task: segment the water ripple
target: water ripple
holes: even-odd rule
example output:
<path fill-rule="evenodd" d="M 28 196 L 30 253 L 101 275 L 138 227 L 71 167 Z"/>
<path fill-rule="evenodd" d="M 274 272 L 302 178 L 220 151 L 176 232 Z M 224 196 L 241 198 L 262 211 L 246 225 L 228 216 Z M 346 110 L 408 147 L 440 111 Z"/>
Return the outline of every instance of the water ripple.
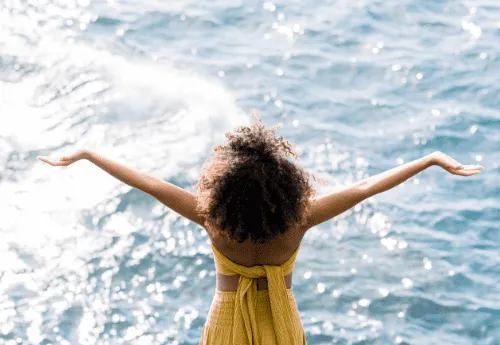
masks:
<path fill-rule="evenodd" d="M 495 344 L 500 335 L 498 232 L 499 206 L 499 88 L 495 78 L 499 60 L 497 20 L 500 8 L 491 2 L 466 3 L 447 1 L 369 1 L 199 3 L 194 1 L 5 1 L 0 3 L 0 234 L 0 344 L 198 344 L 215 287 L 215 270 L 206 232 L 141 193 L 119 183 L 87 163 L 59 170 L 36 163 L 36 155 L 62 154 L 86 146 L 189 189 L 195 181 L 212 145 L 223 140 L 224 131 L 249 120 L 242 114 L 255 107 L 263 111 L 265 123 L 283 123 L 281 134 L 297 144 L 303 166 L 327 179 L 328 186 L 316 186 L 321 194 L 409 161 L 438 149 L 469 165 L 481 162 L 486 168 L 482 174 L 466 179 L 433 167 L 396 188 L 365 201 L 333 220 L 308 231 L 294 272 L 294 291 L 309 344 Z"/>

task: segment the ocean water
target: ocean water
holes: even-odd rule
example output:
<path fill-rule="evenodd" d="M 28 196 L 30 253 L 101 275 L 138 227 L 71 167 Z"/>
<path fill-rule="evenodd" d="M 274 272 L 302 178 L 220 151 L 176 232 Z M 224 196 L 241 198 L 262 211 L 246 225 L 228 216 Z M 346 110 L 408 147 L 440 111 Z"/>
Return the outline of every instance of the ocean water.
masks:
<path fill-rule="evenodd" d="M 294 271 L 294 291 L 309 344 L 379 344 L 500 345 L 500 82 L 500 3 L 495 1 L 407 0 L 296 1 L 84 0 L 1 0 L 0 5 L 0 344 L 198 344 L 215 289 L 213 258 L 206 233 L 141 192 L 120 183 L 85 161 L 66 168 L 54 168 L 36 161 L 36 155 L 61 156 L 84 146 L 193 191 L 201 166 L 214 145 L 223 141 L 225 131 L 250 122 L 249 110 L 258 108 L 266 125 L 284 124 L 278 133 L 297 145 L 301 166 L 327 180 L 327 185 L 314 183 L 319 195 L 438 150 L 466 164 L 483 164 L 483 173 L 470 177 L 453 176 L 434 166 L 388 192 L 375 196 L 343 214 L 310 230 L 304 238 Z"/>

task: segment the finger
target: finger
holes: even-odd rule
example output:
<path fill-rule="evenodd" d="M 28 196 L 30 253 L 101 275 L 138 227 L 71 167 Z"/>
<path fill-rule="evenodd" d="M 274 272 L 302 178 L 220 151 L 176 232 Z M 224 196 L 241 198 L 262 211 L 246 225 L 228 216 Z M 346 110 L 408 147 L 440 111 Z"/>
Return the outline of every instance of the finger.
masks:
<path fill-rule="evenodd" d="M 482 171 L 480 169 L 476 169 L 474 170 L 455 170 L 452 174 L 463 176 L 471 176 L 477 174 L 478 174 Z"/>
<path fill-rule="evenodd" d="M 480 173 L 478 172 L 471 172 L 463 173 L 465 172 L 461 172 L 459 173 L 453 173 L 454 175 L 461 176 L 470 176 L 475 175 Z"/>
<path fill-rule="evenodd" d="M 54 162 L 46 157 L 42 156 L 40 156 L 36 158 L 40 159 L 39 160 L 44 162 L 50 165 L 54 165 Z"/>
<path fill-rule="evenodd" d="M 481 170 L 482 168 L 481 166 L 473 165 L 465 165 L 460 169 L 451 169 L 449 170 L 456 171 L 464 171 L 477 170 Z"/>
<path fill-rule="evenodd" d="M 55 161 L 43 156 L 41 157 L 36 157 L 40 160 L 52 166 L 60 166 L 67 165 L 64 163 L 59 161 Z"/>
<path fill-rule="evenodd" d="M 458 169 L 452 169 L 448 170 L 451 172 L 464 171 L 472 171 L 479 170 L 479 171 L 483 169 L 484 167 L 480 165 L 464 165 L 462 168 Z"/>
<path fill-rule="evenodd" d="M 481 170 L 485 167 L 478 165 L 465 165 L 464 168 L 464 170 Z"/>
<path fill-rule="evenodd" d="M 464 168 L 467 169 L 473 169 L 471 170 L 479 169 L 483 169 L 484 167 L 480 165 L 465 165 Z"/>
<path fill-rule="evenodd" d="M 478 170 L 476 171 L 471 171 L 467 172 L 462 176 L 470 176 L 480 174 L 480 171 Z"/>

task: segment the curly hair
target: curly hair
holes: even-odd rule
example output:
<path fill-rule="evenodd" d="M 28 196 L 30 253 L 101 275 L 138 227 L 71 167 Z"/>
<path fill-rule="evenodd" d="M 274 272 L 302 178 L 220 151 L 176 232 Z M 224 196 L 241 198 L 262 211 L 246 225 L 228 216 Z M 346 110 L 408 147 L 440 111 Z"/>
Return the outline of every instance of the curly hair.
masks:
<path fill-rule="evenodd" d="M 249 237 L 253 243 L 266 243 L 281 234 L 304 225 L 310 210 L 310 198 L 316 195 L 316 191 L 308 181 L 311 174 L 316 181 L 316 176 L 305 171 L 300 167 L 287 160 L 287 156 L 294 156 L 298 162 L 298 155 L 292 150 L 293 146 L 281 136 L 276 138 L 275 133 L 281 125 L 277 125 L 269 129 L 263 125 L 257 113 L 252 113 L 257 121 L 250 126 L 240 126 L 224 134 L 229 141 L 214 147 L 214 154 L 203 164 L 201 178 L 193 187 L 199 191 L 198 198 L 197 211 L 205 217 L 207 229 L 216 235 L 224 233 L 231 242 L 243 243 Z"/>

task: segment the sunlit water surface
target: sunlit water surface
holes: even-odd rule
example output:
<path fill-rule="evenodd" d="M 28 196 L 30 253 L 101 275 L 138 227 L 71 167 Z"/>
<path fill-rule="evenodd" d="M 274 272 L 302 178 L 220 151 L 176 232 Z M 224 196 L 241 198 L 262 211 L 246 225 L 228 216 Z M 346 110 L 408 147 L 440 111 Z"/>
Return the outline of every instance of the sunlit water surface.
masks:
<path fill-rule="evenodd" d="M 453 176 L 435 166 L 388 192 L 373 197 L 331 221 L 319 225 L 307 233 L 298 256 L 294 276 L 294 291 L 309 344 L 434 344 L 441 345 L 500 344 L 500 172 L 500 82 L 500 5 L 494 1 L 409 0 L 303 1 L 209 1 L 112 0 L 106 1 L 2 0 L 0 8 L 0 344 L 198 344 L 215 289 L 215 273 L 208 238 L 204 231 L 140 192 L 123 185 L 90 164 L 80 162 L 68 168 L 53 168 L 36 161 L 36 155 L 58 156 L 85 146 L 191 190 L 213 145 L 224 141 L 223 132 L 250 121 L 246 115 L 253 107 L 261 110 L 265 124 L 283 123 L 279 133 L 295 143 L 302 158 L 298 164 L 326 179 L 327 185 L 314 184 L 320 194 L 439 150 L 466 164 L 484 164 L 485 170 L 479 175 L 468 178 Z"/>

